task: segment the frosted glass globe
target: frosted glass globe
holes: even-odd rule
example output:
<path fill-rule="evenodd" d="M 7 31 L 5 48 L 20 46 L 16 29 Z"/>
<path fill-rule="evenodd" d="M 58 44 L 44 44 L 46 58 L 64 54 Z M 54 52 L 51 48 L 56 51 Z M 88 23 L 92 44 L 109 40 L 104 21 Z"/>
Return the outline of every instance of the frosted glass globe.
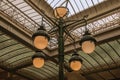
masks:
<path fill-rule="evenodd" d="M 91 53 L 95 50 L 95 43 L 92 41 L 85 41 L 83 42 L 81 47 L 82 47 L 83 52 L 90 54 Z"/>
<path fill-rule="evenodd" d="M 54 14 L 56 18 L 58 18 L 62 17 L 62 18 L 67 14 L 68 10 L 66 7 L 57 7 L 56 9 L 55 7 Z"/>
<path fill-rule="evenodd" d="M 44 63 L 44 59 L 42 58 L 34 58 L 33 60 L 33 64 L 36 68 L 40 68 L 43 67 Z"/>
<path fill-rule="evenodd" d="M 82 65 L 80 61 L 76 60 L 77 61 L 72 61 L 70 64 L 71 69 L 75 71 L 76 71 L 80 70 L 81 66 Z"/>
<path fill-rule="evenodd" d="M 36 36 L 34 40 L 34 46 L 39 49 L 45 49 L 47 47 L 48 43 L 48 39 L 46 37 L 42 36 Z"/>

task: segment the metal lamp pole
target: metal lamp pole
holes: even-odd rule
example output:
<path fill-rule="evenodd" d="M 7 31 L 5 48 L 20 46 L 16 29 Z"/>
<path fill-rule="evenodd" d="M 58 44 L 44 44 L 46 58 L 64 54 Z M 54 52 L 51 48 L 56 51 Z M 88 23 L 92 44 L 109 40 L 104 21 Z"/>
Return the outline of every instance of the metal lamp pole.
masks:
<path fill-rule="evenodd" d="M 63 18 L 60 18 L 58 23 L 59 27 L 58 31 L 59 35 L 58 40 L 58 52 L 59 66 L 59 80 L 64 80 L 64 36 L 63 38 L 64 32 L 64 24 L 63 26 L 64 22 L 63 24 Z"/>
<path fill-rule="evenodd" d="M 83 23 L 82 21 L 83 19 L 75 21 L 66 25 L 65 24 L 63 17 L 67 15 L 68 9 L 65 7 L 57 7 L 54 12 L 56 19 L 57 17 L 58 23 L 54 22 L 55 24 L 58 28 L 57 27 L 58 33 L 58 57 L 59 63 L 58 61 L 59 67 L 59 80 L 63 80 L 65 79 L 64 76 L 64 33 L 65 33 L 74 40 L 70 34 L 70 33 L 66 31 L 66 27 L 74 24 L 75 25 L 74 23 L 79 23 L 77 22 L 81 23 L 79 22 Z M 47 43 L 46 39 L 45 41 L 46 37 L 49 42 L 49 36 L 45 30 L 41 28 L 39 29 L 38 30 L 38 31 L 34 33 L 32 37 L 35 44 L 34 44 L 36 48 L 41 49 L 45 48 L 43 47 L 45 46 L 37 45 L 41 43 L 40 39 L 41 41 L 41 39 L 44 40 L 45 43 Z M 80 57 L 77 56 L 79 55 L 74 55 L 69 61 L 70 64 L 72 61 L 79 61 L 79 64 L 78 62 L 77 65 L 79 65 L 80 65 L 80 66 L 77 67 L 77 69 L 74 66 L 72 67 L 74 71 L 75 70 L 79 70 L 81 68 L 81 63 L 82 62 L 80 58 Z M 43 62 L 42 66 L 39 66 L 42 64 L 38 62 L 41 62 L 35 59 L 37 58 L 41 58 L 44 59 L 44 56 L 40 54 L 41 55 L 36 54 L 38 55 L 33 55 L 33 58 L 32 56 L 34 66 L 36 66 L 40 68 L 42 67 L 44 63 Z M 36 60 L 37 61 L 40 65 L 36 64 Z M 76 66 L 76 64 L 76 63 L 73 63 L 71 64 L 74 65 L 75 64 Z M 42 37 L 40 36 L 45 37 L 45 40 L 44 38 L 40 38 Z M 53 27 L 52 29 L 54 29 Z M 39 36 L 41 37 L 38 37 Z"/>

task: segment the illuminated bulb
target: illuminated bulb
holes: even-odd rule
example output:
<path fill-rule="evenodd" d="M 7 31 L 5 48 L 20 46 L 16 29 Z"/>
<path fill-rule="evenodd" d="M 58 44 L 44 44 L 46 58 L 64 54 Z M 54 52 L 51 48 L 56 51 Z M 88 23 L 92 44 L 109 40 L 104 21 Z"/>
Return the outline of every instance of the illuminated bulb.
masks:
<path fill-rule="evenodd" d="M 57 7 L 56 9 L 55 7 L 54 14 L 56 18 L 61 18 L 62 17 L 63 19 L 64 15 L 65 17 L 68 11 L 69 10 L 65 7 Z"/>
<path fill-rule="evenodd" d="M 69 61 L 69 65 L 72 70 L 76 71 L 80 70 L 82 64 L 82 60 L 77 52 L 75 51 L 73 55 L 72 53 L 72 56 Z"/>
<path fill-rule="evenodd" d="M 43 67 L 44 63 L 44 58 L 34 58 L 33 61 L 33 65 L 37 68 L 39 68 Z"/>
<path fill-rule="evenodd" d="M 48 43 L 48 39 L 44 36 L 36 36 L 34 40 L 34 46 L 39 49 L 45 49 L 47 47 Z"/>
<path fill-rule="evenodd" d="M 90 54 L 91 53 L 95 50 L 95 43 L 92 41 L 85 41 L 83 42 L 81 47 L 82 47 L 83 52 Z"/>
<path fill-rule="evenodd" d="M 81 70 L 80 69 L 82 64 L 80 63 L 82 62 L 75 60 L 77 61 L 72 61 L 70 64 L 70 68 L 75 71 Z"/>

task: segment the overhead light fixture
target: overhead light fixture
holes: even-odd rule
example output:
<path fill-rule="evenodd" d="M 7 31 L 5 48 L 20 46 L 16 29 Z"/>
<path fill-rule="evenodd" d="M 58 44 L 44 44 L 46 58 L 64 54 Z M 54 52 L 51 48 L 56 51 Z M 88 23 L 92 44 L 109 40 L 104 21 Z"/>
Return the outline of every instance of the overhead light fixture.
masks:
<path fill-rule="evenodd" d="M 74 52 L 74 54 L 72 54 L 72 56 L 70 60 L 69 61 L 70 68 L 75 71 L 81 70 L 80 69 L 82 65 L 82 60 L 79 55 L 79 54 L 76 53 L 78 52 Z"/>
<path fill-rule="evenodd" d="M 57 20 L 57 21 L 54 22 L 54 25 L 57 26 L 58 30 L 58 58 L 59 62 L 58 60 L 59 64 L 58 62 L 59 66 L 59 80 L 64 80 L 64 33 L 65 33 L 75 41 L 71 35 L 70 36 L 69 31 L 66 31 L 68 26 L 77 22 L 83 21 L 81 23 L 86 22 L 86 19 L 77 20 L 69 23 L 68 22 L 67 26 L 64 20 L 64 17 L 68 14 L 68 10 L 67 7 L 57 7 L 56 9 L 55 7 L 54 14 L 54 15 Z M 32 37 L 33 39 L 34 45 L 36 48 L 42 50 L 40 49 L 45 49 L 47 46 L 48 42 L 50 38 L 45 29 L 44 30 L 44 26 L 39 26 L 41 27 L 37 30 L 38 31 L 34 33 Z M 86 53 L 91 53 L 93 52 L 95 48 L 95 44 L 96 40 L 92 37 L 91 36 L 89 33 L 88 31 L 87 33 L 87 28 L 85 33 L 85 35 L 84 33 L 82 40 L 81 38 L 80 43 L 82 50 Z M 81 69 L 82 64 L 82 60 L 76 51 L 72 56 L 70 60 L 69 61 L 69 65 L 72 70 L 77 71 Z M 44 56 L 43 58 L 40 51 L 40 55 L 37 54 L 33 56 L 33 62 L 34 66 L 38 67 L 42 67 L 44 64 Z M 70 0 L 66 0 L 67 2 Z M 43 64 L 40 64 L 41 63 Z"/>
<path fill-rule="evenodd" d="M 32 35 L 34 46 L 39 49 L 45 49 L 47 46 L 50 39 L 49 35 L 48 34 L 43 25 L 42 23 L 40 26 L 40 28 L 38 28 L 38 30 Z"/>
<path fill-rule="evenodd" d="M 54 10 L 54 16 L 57 18 L 61 18 L 65 17 L 68 13 L 68 9 L 65 7 L 63 7 L 59 6 L 61 7 L 56 7 Z"/>
<path fill-rule="evenodd" d="M 84 19 L 86 24 L 85 27 L 85 32 L 82 37 L 79 43 L 80 43 L 81 48 L 83 51 L 83 52 L 88 54 L 92 53 L 95 49 L 96 42 L 97 42 L 95 38 L 91 36 L 93 35 L 90 34 L 88 27 L 87 29 L 87 21 L 85 17 Z"/>
<path fill-rule="evenodd" d="M 92 53 L 95 49 L 96 42 L 95 37 L 94 39 L 88 31 L 85 31 L 85 33 L 81 39 L 80 42 L 81 47 L 83 51 L 84 52 L 88 54 Z"/>
<path fill-rule="evenodd" d="M 41 51 L 37 51 L 36 54 L 35 54 L 32 56 L 33 64 L 36 68 L 40 68 L 43 67 L 45 60 L 45 56 Z"/>

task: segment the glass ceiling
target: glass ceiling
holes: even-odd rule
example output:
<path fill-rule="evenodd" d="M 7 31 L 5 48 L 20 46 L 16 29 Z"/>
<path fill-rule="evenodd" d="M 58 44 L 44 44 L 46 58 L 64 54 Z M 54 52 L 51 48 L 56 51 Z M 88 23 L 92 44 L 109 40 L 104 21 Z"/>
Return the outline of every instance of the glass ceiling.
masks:
<path fill-rule="evenodd" d="M 69 10 L 69 15 L 68 16 L 75 14 L 89 8 L 98 4 L 104 1 L 105 0 L 68 0 L 68 3 L 67 7 Z M 51 7 L 54 8 L 61 6 L 65 6 L 66 4 L 66 2 L 67 0 L 46 0 L 47 3 L 50 4 Z"/>
<path fill-rule="evenodd" d="M 14 20 L 14 22 L 19 23 L 22 25 L 21 27 L 28 29 L 31 34 L 36 31 L 36 30 L 39 26 L 41 24 L 41 20 L 42 16 L 29 5 L 23 0 L 2 0 L 2 2 L 0 4 L 0 10 Z M 112 27 L 118 25 L 118 24 L 120 20 L 120 14 L 119 10 L 117 11 L 113 14 L 98 20 L 90 23 L 87 26 L 87 28 L 93 33 L 91 34 L 95 34 L 96 33 Z M 68 6 L 70 13 L 69 15 L 72 15 L 77 13 L 81 11 L 96 5 L 104 1 L 105 0 L 77 0 L 79 1 L 73 0 L 69 0 L 68 5 Z M 80 27 L 76 29 L 71 31 L 71 35 L 75 38 L 80 38 L 84 31 L 84 26 L 78 26 Z M 53 49 L 57 47 L 57 34 L 53 35 L 51 35 L 51 40 L 50 40 L 48 48 Z M 64 5 L 65 0 L 46 0 L 46 2 L 47 2 L 54 8 L 58 6 L 63 3 L 64 6 L 65 4 Z M 44 20 L 45 27 L 47 30 L 48 31 L 53 27 L 48 21 Z M 71 43 L 71 41 L 67 36 L 66 38 L 66 42 Z M 78 5 L 79 3 L 79 7 L 77 7 Z"/>
<path fill-rule="evenodd" d="M 34 32 L 38 28 L 41 23 L 42 16 L 37 12 L 23 0 L 3 0 L 0 5 L 1 8 L 0 9 L 10 16 L 12 16 L 15 20 L 24 25 L 25 28 L 29 29 L 29 30 Z M 49 24 L 50 25 L 46 20 L 45 20 L 44 19 L 44 23 L 48 31 L 50 28 Z"/>
<path fill-rule="evenodd" d="M 89 29 L 92 34 L 94 34 L 100 32 L 109 28 L 111 28 L 119 25 L 120 21 L 120 12 L 116 12 L 118 13 L 115 13 L 109 16 L 105 17 L 101 19 L 88 24 L 87 25 L 88 30 Z M 72 34 L 79 36 L 80 38 L 83 33 L 84 30 L 85 32 L 85 26 L 78 28 L 72 32 L 74 33 Z"/>

